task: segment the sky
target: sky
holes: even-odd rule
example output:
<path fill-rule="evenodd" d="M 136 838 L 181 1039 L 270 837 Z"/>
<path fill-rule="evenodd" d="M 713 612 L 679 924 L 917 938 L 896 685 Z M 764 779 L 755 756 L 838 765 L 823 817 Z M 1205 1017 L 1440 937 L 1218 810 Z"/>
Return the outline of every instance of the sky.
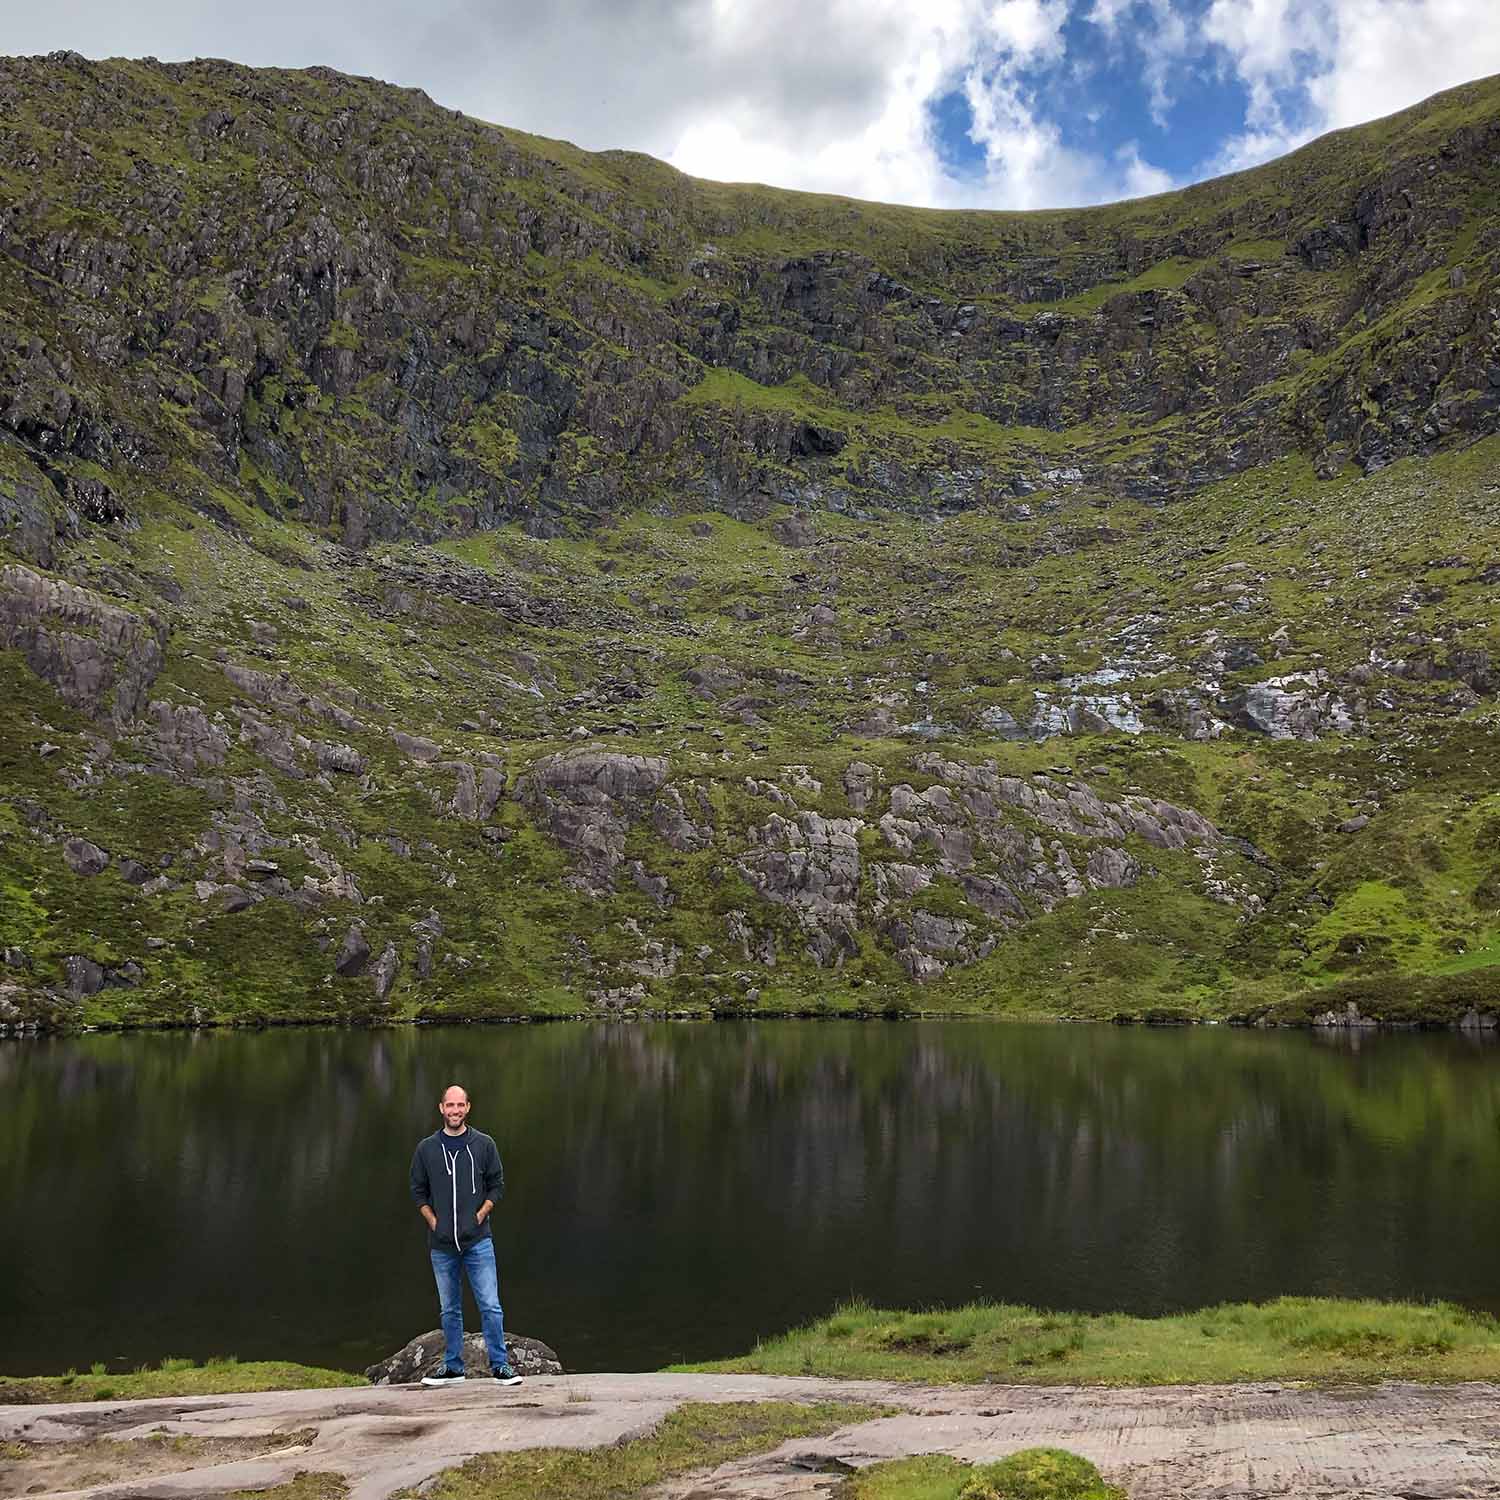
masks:
<path fill-rule="evenodd" d="M 69 48 L 88 56 L 225 57 L 252 65 L 327 66 L 424 89 L 439 103 L 494 122 L 600 149 L 642 150 L 696 175 L 937 207 L 1025 208 L 1078 205 L 1154 193 L 1270 159 L 1323 132 L 1385 115 L 1453 85 L 1500 71 L 1500 0 L 264 0 L 233 7 L 202 0 L 0 0 L 0 48 L 17 55 Z"/>

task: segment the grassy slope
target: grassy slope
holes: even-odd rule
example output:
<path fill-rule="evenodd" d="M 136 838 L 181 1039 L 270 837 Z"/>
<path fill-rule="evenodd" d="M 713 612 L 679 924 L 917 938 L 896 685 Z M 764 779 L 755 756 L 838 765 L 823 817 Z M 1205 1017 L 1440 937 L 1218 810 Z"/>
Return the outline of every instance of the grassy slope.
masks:
<path fill-rule="evenodd" d="M 1280 743 L 1238 734 L 1198 744 L 1151 719 L 1151 732 L 1015 744 L 994 737 L 984 711 L 1025 712 L 1054 670 L 1076 675 L 1113 662 L 1143 621 L 1155 655 L 1123 684 L 1141 703 L 1190 685 L 1193 662 L 1217 636 L 1246 637 L 1266 661 L 1225 684 L 1324 670 L 1343 692 L 1370 657 L 1500 649 L 1483 563 L 1500 548 L 1496 439 L 1324 483 L 1295 455 L 1156 506 L 1099 486 L 1067 487 L 935 519 L 909 510 L 817 515 L 818 547 L 789 551 L 756 523 L 698 510 L 693 492 L 664 483 L 597 525 L 540 542 L 513 524 L 477 533 L 370 456 L 374 387 L 336 395 L 289 368 L 253 391 L 247 415 L 322 466 L 343 453 L 349 482 L 430 523 L 435 546 L 382 541 L 352 556 L 263 468 L 215 472 L 209 435 L 170 400 L 135 415 L 162 430 L 166 470 L 107 474 L 139 528 L 94 526 L 60 547 L 56 572 L 166 617 L 172 634 L 156 697 L 228 716 L 245 701 L 223 678 L 219 655 L 352 703 L 366 728 L 347 733 L 299 719 L 299 731 L 355 745 L 370 763 L 372 784 L 291 778 L 236 743 L 224 768 L 176 785 L 148 771 L 144 746 L 122 741 L 105 764 L 92 726 L 1 653 L 0 940 L 27 953 L 36 982 L 56 985 L 67 954 L 142 967 L 144 981 L 89 997 L 80 1018 L 95 1023 L 576 1013 L 591 989 L 632 985 L 646 939 L 683 952 L 674 977 L 645 981 L 647 1006 L 702 1014 L 747 1009 L 1302 1018 L 1345 998 L 1384 1014 L 1449 1019 L 1494 996 L 1500 917 L 1493 698 L 1468 709 L 1445 701 L 1453 684 L 1373 675 L 1369 736 Z M 1184 802 L 1259 845 L 1277 866 L 1265 916 L 1248 921 L 1206 895 L 1193 869 L 1143 850 L 1150 877 L 1039 913 L 984 961 L 917 990 L 871 930 L 838 973 L 808 962 L 782 911 L 756 904 L 726 848 L 682 856 L 634 829 L 629 849 L 682 894 L 664 911 L 628 885 L 598 902 L 559 889 L 566 861 L 511 801 L 480 831 L 434 806 L 452 788 L 394 751 L 388 727 L 437 736 L 454 755 L 499 754 L 512 777 L 581 728 L 615 749 L 668 753 L 737 837 L 768 810 L 744 786 L 804 765 L 824 786 L 801 805 L 843 816 L 842 769 L 856 756 L 921 789 L 912 736 L 867 738 L 850 729 L 878 697 L 945 728 L 944 753 L 1025 775 L 1058 763 L 1109 770 L 1096 783 Z M 1036 260 L 1052 311 L 1093 318 L 1119 293 L 1172 293 L 1212 267 L 1286 258 L 1264 224 L 1342 212 L 1345 187 L 1491 118 L 1492 82 L 1317 143 L 1271 167 L 1142 202 L 1056 215 L 946 214 L 690 181 L 655 162 L 504 134 L 529 165 L 505 191 L 601 236 L 584 257 L 489 269 L 411 223 L 402 264 L 434 311 L 477 277 L 506 306 L 555 318 L 580 339 L 686 296 L 681 259 L 706 238 L 745 272 L 797 253 L 866 254 L 919 289 L 1035 312 L 1033 301 L 993 291 Z M 812 384 L 804 373 L 766 382 L 691 364 L 675 412 L 713 447 L 746 415 L 843 426 L 851 442 L 820 481 L 836 496 L 843 469 L 893 457 L 925 471 L 1065 458 L 1087 447 L 1145 465 L 1197 436 L 1179 419 L 1096 418 L 1053 431 L 1001 423 L 979 410 L 972 376 L 940 361 L 897 401 Z M 380 905 L 330 901 L 311 919 L 276 901 L 228 916 L 191 893 L 213 862 L 194 846 L 251 785 L 278 860 L 295 883 L 332 852 Z M 1450 261 L 1486 286 L 1478 208 L 1428 246 L 1440 263 L 1275 385 L 1281 408 L 1297 413 L 1354 366 L 1376 380 L 1379 342 L 1432 315 Z M 85 882 L 65 870 L 58 838 L 72 832 L 190 878 L 178 891 L 148 899 L 111 872 Z M 391 1007 L 374 1006 L 367 981 L 334 978 L 327 950 L 355 918 L 405 960 Z M 109 217 L 138 156 L 175 171 L 174 136 L 140 126 L 98 145 L 107 192 L 67 213 Z M 223 80 L 121 63 L 121 79 L 189 116 L 212 105 Z M 745 908 L 782 938 L 775 970 L 744 964 L 724 943 L 724 913 Z M 763 723 L 693 693 L 682 674 L 712 656 L 739 673 Z M 254 181 L 254 159 L 229 156 L 193 168 L 185 215 Z M 459 418 L 480 460 L 506 472 L 517 436 L 501 410 Z M 375 97 L 369 84 L 287 75 L 316 119 Z M 1289 284 L 1284 314 L 1322 317 L 1356 289 L 1343 274 Z M 447 964 L 416 981 L 409 927 L 430 908 L 445 919 Z M 537 605 L 532 620 L 456 599 L 440 568 Z M 29 281 L 5 285 L 13 323 L 51 331 L 57 312 Z M 557 459 L 585 476 L 603 462 L 597 437 L 566 433 Z M 668 207 L 627 263 L 621 226 L 642 203 Z M 0 474 L 49 488 L 22 449 L 0 448 Z M 196 292 L 203 315 L 229 308 L 219 266 Z M 817 598 L 837 610 L 836 632 L 808 632 L 805 610 Z M 921 898 L 938 913 L 966 912 L 951 880 Z M 407 124 L 422 142 L 441 125 L 419 110 Z M 324 342 L 345 348 L 358 331 L 336 319 Z M 1237 565 L 1261 580 L 1247 596 L 1224 570 Z M 1125 244 L 1143 246 L 1141 271 L 1119 262 Z M 1212 249 L 1184 256 L 1178 241 L 1199 233 Z M 1336 831 L 1355 812 L 1373 819 L 1359 835 Z M 253 643 L 252 621 L 274 627 L 274 645 Z M 249 503 L 258 484 L 285 514 Z M 45 109 L 24 114 L 51 141 Z M 452 205 L 434 185 L 434 223 Z"/>
<path fill-rule="evenodd" d="M 167 1359 L 154 1369 L 144 1368 L 129 1373 L 107 1373 L 101 1365 L 88 1373 L 70 1373 L 59 1376 L 0 1377 L 0 1404 L 37 1404 L 225 1394 L 243 1392 L 358 1386 L 368 1384 L 361 1375 L 287 1362 L 242 1362 L 225 1358 L 198 1365 L 186 1359 Z"/>
<path fill-rule="evenodd" d="M 224 769 L 267 779 L 285 810 L 267 813 L 271 831 L 286 840 L 316 833 L 392 911 L 347 911 L 404 945 L 404 926 L 431 906 L 443 912 L 455 952 L 476 965 L 400 991 L 397 1015 L 578 1009 L 578 943 L 587 943 L 596 974 L 628 981 L 636 944 L 621 922 L 688 953 L 723 940 L 717 911 L 755 903 L 722 854 L 674 855 L 641 829 L 631 847 L 684 891 L 722 890 L 661 911 L 631 889 L 586 904 L 557 890 L 566 861 L 508 801 L 495 814 L 509 841 L 496 846 L 432 806 L 441 776 L 405 762 L 384 734 L 384 723 L 443 738 L 460 755 L 496 749 L 514 774 L 573 730 L 633 722 L 609 747 L 671 754 L 676 772 L 705 786 L 728 829 L 765 815 L 743 784 L 802 764 L 825 788 L 802 803 L 843 814 L 842 768 L 858 757 L 920 787 L 911 744 L 840 732 L 879 693 L 952 728 L 944 752 L 1022 774 L 1060 763 L 1108 766 L 1107 785 L 1189 804 L 1263 848 L 1282 874 L 1265 916 L 1248 923 L 1184 885 L 1170 860 L 1134 890 L 1100 892 L 1039 917 L 986 961 L 915 992 L 878 944 L 833 975 L 787 951 L 761 986 L 763 1008 L 997 1010 L 1015 1013 L 1226 1015 L 1359 976 L 1445 974 L 1477 996 L 1498 941 L 1492 709 L 1430 720 L 1374 709 L 1370 740 L 1186 742 L 1166 732 L 1014 744 L 987 736 L 977 717 L 988 706 L 1022 711 L 1038 687 L 1026 663 L 1040 652 L 1081 673 L 1109 659 L 1122 621 L 1162 619 L 1161 647 L 1179 662 L 1214 628 L 1265 642 L 1285 627 L 1276 671 L 1342 670 L 1454 616 L 1467 622 L 1449 643 L 1500 652 L 1478 565 L 1498 545 L 1492 440 L 1465 452 L 1323 487 L 1311 512 L 1295 465 L 1224 483 L 1172 514 L 1170 530 L 1144 508 L 1079 500 L 1029 521 L 964 514 L 936 530 L 906 519 L 819 520 L 826 545 L 796 552 L 727 517 L 631 518 L 588 540 L 540 542 L 506 531 L 429 549 L 385 545 L 351 567 L 312 551 L 312 569 L 286 569 L 269 544 L 296 531 L 255 514 L 244 540 L 180 526 L 169 502 L 131 537 L 92 537 L 77 549 L 74 577 L 167 570 L 188 583 L 157 696 L 223 713 L 241 701 L 212 659 L 227 641 L 232 657 L 316 691 L 347 685 L 376 707 L 363 734 L 306 729 L 360 748 L 380 783 L 372 794 L 345 777 L 320 787 L 266 770 L 238 746 Z M 221 917 L 189 893 L 146 898 L 111 872 L 84 882 L 26 835 L 21 801 L 42 804 L 59 826 L 150 863 L 179 859 L 232 797 L 221 774 L 177 786 L 132 768 L 141 752 L 121 744 L 111 764 L 114 798 L 93 793 L 91 729 L 9 654 L 0 659 L 11 708 L 0 754 L 12 800 L 0 808 L 0 863 L 9 891 L 0 938 L 27 949 L 42 972 L 68 952 L 146 966 L 150 984 L 101 992 L 84 1012 L 95 1023 L 181 1017 L 193 1007 L 224 1018 L 357 1015 L 364 987 L 329 979 L 303 919 L 277 902 Z M 563 626 L 522 626 L 448 599 L 425 609 L 415 641 L 403 616 L 350 611 L 348 598 L 379 596 L 399 570 L 450 564 L 568 606 Z M 689 691 L 680 673 L 711 656 L 730 664 L 763 706 L 762 728 Z M 652 1004 L 680 1010 L 740 1003 L 690 957 L 674 979 L 651 984 Z M 1265 577 L 1254 610 L 1225 616 L 1224 565 L 1241 563 Z M 831 600 L 841 617 L 836 645 L 799 636 L 809 591 Z M 625 676 L 640 695 L 618 706 L 566 703 L 572 693 Z M 1049 556 L 1054 539 L 1103 522 L 1117 539 Z M 1391 603 L 1426 583 L 1443 594 L 1392 624 Z M 391 834 L 441 855 L 403 861 L 378 842 Z M 1180 679 L 1171 670 L 1124 684 L 1140 700 Z M 250 618 L 275 625 L 276 646 L 245 649 Z M 463 730 L 478 703 L 487 703 L 502 732 Z M 275 852 L 294 881 L 314 867 L 291 846 Z M 1374 817 L 1357 836 L 1336 830 L 1356 810 Z M 315 831 L 321 822 L 350 829 L 356 846 Z M 1437 697 L 1443 685 L 1398 683 L 1400 692 Z M 747 624 L 726 617 L 726 601 L 760 616 Z M 541 696 L 505 684 L 519 679 L 547 684 Z"/>
<path fill-rule="evenodd" d="M 1232 1304 L 1156 1319 L 1046 1312 L 1001 1304 L 979 1304 L 945 1311 L 897 1312 L 853 1303 L 818 1322 L 765 1343 L 746 1356 L 684 1369 L 953 1382 L 1134 1386 L 1265 1380 L 1365 1381 L 1378 1379 L 1493 1380 L 1500 1372 L 1500 1332 L 1492 1318 L 1444 1303 L 1422 1304 L 1283 1297 L 1264 1304 Z"/>

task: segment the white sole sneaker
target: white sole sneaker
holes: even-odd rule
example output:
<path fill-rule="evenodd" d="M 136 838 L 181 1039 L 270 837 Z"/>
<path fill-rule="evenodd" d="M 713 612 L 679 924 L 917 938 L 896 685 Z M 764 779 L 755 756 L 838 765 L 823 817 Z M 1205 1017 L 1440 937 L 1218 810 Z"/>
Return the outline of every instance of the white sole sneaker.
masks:
<path fill-rule="evenodd" d="M 462 1374 L 456 1375 L 441 1374 L 422 1377 L 421 1384 L 431 1387 L 440 1387 L 464 1383 L 466 1376 Z"/>

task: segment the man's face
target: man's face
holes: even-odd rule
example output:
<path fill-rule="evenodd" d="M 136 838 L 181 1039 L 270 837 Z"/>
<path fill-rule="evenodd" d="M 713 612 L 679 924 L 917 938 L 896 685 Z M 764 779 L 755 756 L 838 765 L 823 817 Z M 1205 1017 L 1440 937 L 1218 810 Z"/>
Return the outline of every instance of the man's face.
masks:
<path fill-rule="evenodd" d="M 458 1131 L 462 1129 L 470 1107 L 469 1099 L 461 1088 L 454 1087 L 446 1091 L 440 1104 L 440 1111 L 447 1127 L 451 1131 Z"/>

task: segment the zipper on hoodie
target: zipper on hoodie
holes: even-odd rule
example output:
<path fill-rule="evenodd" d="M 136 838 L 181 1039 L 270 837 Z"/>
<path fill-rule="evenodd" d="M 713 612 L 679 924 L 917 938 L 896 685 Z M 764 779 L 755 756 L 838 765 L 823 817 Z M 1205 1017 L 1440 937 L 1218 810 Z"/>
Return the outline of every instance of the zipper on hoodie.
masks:
<path fill-rule="evenodd" d="M 456 1154 L 451 1157 L 440 1143 L 440 1149 L 451 1184 L 453 1231 L 455 1250 L 461 1250 L 457 1212 Z M 477 1172 L 471 1146 L 465 1145 L 465 1152 L 469 1159 L 471 1171 L 471 1194 L 477 1194 Z"/>

